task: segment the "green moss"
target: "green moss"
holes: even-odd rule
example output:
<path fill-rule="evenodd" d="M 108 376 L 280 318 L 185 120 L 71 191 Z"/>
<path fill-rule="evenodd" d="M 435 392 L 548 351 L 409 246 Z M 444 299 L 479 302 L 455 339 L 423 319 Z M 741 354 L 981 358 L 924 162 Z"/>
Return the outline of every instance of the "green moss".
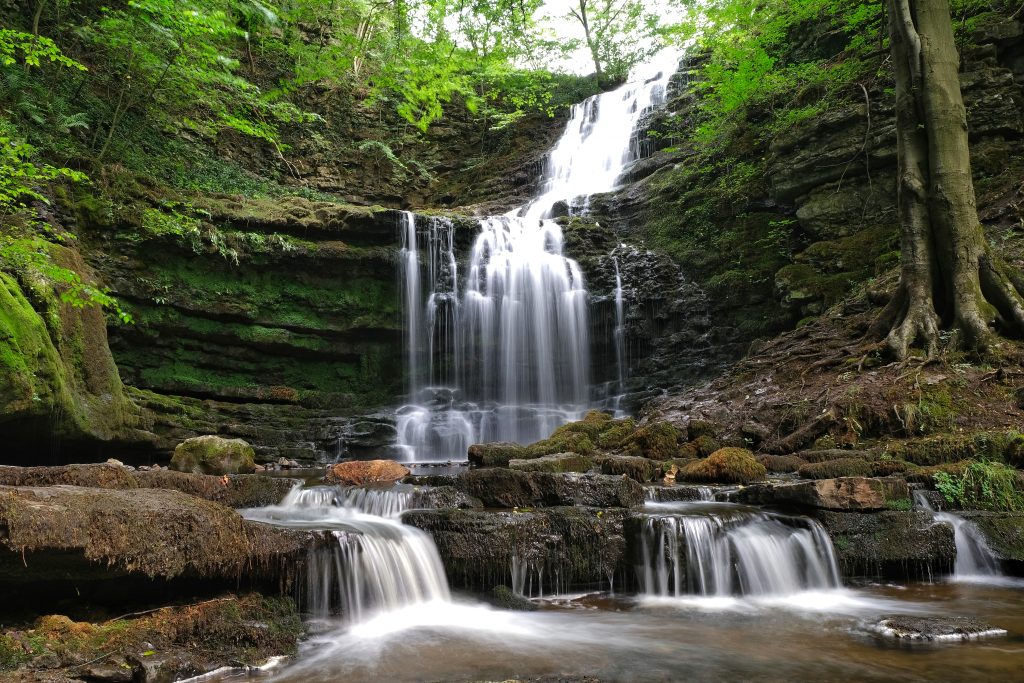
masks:
<path fill-rule="evenodd" d="M 10 671 L 15 669 L 20 665 L 30 660 L 34 654 L 17 641 L 10 637 L 5 635 L 0 635 L 0 671 Z"/>
<path fill-rule="evenodd" d="M 645 424 L 623 441 L 622 448 L 629 455 L 663 461 L 680 456 L 680 444 L 682 440 L 682 434 L 679 429 L 670 423 L 661 421 L 656 421 Z"/>
<path fill-rule="evenodd" d="M 938 471 L 933 474 L 934 485 L 948 503 L 964 509 L 973 509 L 1000 512 L 1024 511 L 1024 482 L 1016 469 L 1001 463 L 979 460 L 967 462 L 956 471 Z"/>
<path fill-rule="evenodd" d="M 560 432 L 556 431 L 551 437 L 535 443 L 527 447 L 528 454 L 533 457 L 537 457 L 559 453 L 575 453 L 585 455 L 593 454 L 596 450 L 594 445 L 586 433 L 574 431 L 564 431 Z"/>
<path fill-rule="evenodd" d="M 710 436 L 706 435 L 702 435 L 693 440 L 689 444 L 699 457 L 707 457 L 722 446 L 719 442 Z"/>
<path fill-rule="evenodd" d="M 779 473 L 784 473 L 795 472 L 806 463 L 802 458 L 792 455 L 767 455 L 760 456 L 756 459 L 765 467 L 768 472 Z"/>
<path fill-rule="evenodd" d="M 880 477 L 906 473 L 915 470 L 918 466 L 899 460 L 884 459 L 874 461 L 870 463 L 871 476 Z"/>
<path fill-rule="evenodd" d="M 552 439 L 560 438 L 568 434 L 582 434 L 587 436 L 592 442 L 597 441 L 600 435 L 612 426 L 613 418 L 607 413 L 595 409 L 587 412 L 582 420 L 568 423 L 557 428 L 551 435 Z"/>
<path fill-rule="evenodd" d="M 811 479 L 829 479 L 841 477 L 870 476 L 872 472 L 872 464 L 862 459 L 856 458 L 843 458 L 816 463 L 808 463 L 799 468 L 798 473 L 800 477 Z"/>
<path fill-rule="evenodd" d="M 623 418 L 625 419 L 614 420 L 610 422 L 598 437 L 597 445 L 602 449 L 611 450 L 616 450 L 622 447 L 625 442 L 633 433 L 636 429 L 636 422 L 631 418 Z"/>
<path fill-rule="evenodd" d="M 1004 432 L 979 432 L 967 434 L 940 434 L 932 437 L 887 443 L 885 447 L 886 453 L 894 458 L 902 459 L 918 465 L 929 466 L 977 458 L 998 461 L 1019 457 L 1020 450 L 1024 445 L 1020 433 L 1012 430 Z"/>
<path fill-rule="evenodd" d="M 718 437 L 718 427 L 712 422 L 705 420 L 692 420 L 688 423 L 687 430 L 687 434 L 690 441 L 693 441 L 701 437 L 706 436 L 713 438 Z"/>
<path fill-rule="evenodd" d="M 767 475 L 766 468 L 756 460 L 751 452 L 741 448 L 727 447 L 716 451 L 706 458 L 686 465 L 682 470 L 683 478 L 688 481 L 702 483 L 739 483 L 743 484 L 762 479 Z"/>
<path fill-rule="evenodd" d="M 575 472 L 580 473 L 587 472 L 594 467 L 594 462 L 590 457 L 574 453 L 560 453 L 529 459 L 515 459 L 510 461 L 508 465 L 509 469 L 531 472 L 545 472 L 558 473 Z"/>

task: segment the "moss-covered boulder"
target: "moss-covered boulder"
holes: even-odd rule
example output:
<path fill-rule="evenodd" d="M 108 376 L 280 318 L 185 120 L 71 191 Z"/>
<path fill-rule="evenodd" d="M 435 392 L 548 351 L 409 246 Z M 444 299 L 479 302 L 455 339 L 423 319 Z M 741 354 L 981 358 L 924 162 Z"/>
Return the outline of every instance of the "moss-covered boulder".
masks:
<path fill-rule="evenodd" d="M 715 439 L 709 435 L 704 434 L 692 440 L 686 445 L 688 453 L 698 457 L 706 458 L 721 448 L 721 444 Z"/>
<path fill-rule="evenodd" d="M 684 467 L 681 474 L 684 479 L 691 482 L 714 483 L 747 483 L 763 479 L 767 473 L 766 468 L 758 462 L 750 451 L 742 448 L 727 447 L 716 451 L 706 458 L 689 464 Z"/>
<path fill-rule="evenodd" d="M 255 471 L 254 450 L 247 442 L 241 439 L 226 439 L 212 434 L 188 439 L 179 444 L 176 448 L 170 464 L 171 469 L 182 472 L 212 475 L 251 473 Z"/>
<path fill-rule="evenodd" d="M 514 459 L 523 459 L 530 455 L 526 447 L 516 443 L 504 442 L 491 442 L 493 443 L 473 444 L 468 448 L 468 459 L 471 464 L 478 467 L 507 467 L 509 462 Z"/>
<path fill-rule="evenodd" d="M 119 374 L 108 347 L 106 323 L 103 312 L 96 306 L 77 307 L 61 299 L 56 285 L 42 279 L 27 283 L 0 272 L 0 427 L 4 434 L 4 448 L 0 450 L 0 460 L 18 464 L 33 464 L 76 445 L 117 440 L 138 444 L 147 443 L 151 436 L 138 429 L 140 410 L 125 397 Z M 54 244 L 52 251 L 55 262 L 81 275 L 86 282 L 94 278 L 75 251 Z"/>
<path fill-rule="evenodd" d="M 768 472 L 777 473 L 788 473 L 795 472 L 807 462 L 795 455 L 763 455 L 756 459 L 765 467 Z"/>
<path fill-rule="evenodd" d="M 653 482 L 659 475 L 665 463 L 635 456 L 617 455 L 600 455 L 593 460 L 603 474 L 612 475 L 625 475 L 638 482 L 643 483 Z"/>
<path fill-rule="evenodd" d="M 682 432 L 673 424 L 663 421 L 654 421 L 641 426 L 624 440 L 622 444 L 623 451 L 628 455 L 662 461 L 682 456 L 680 446 L 683 440 Z"/>
<path fill-rule="evenodd" d="M 550 472 L 554 473 L 565 472 L 587 472 L 595 466 L 592 458 L 576 453 L 558 453 L 530 459 L 519 459 L 511 460 L 508 465 L 510 469 L 531 472 Z"/>
<path fill-rule="evenodd" d="M 834 479 L 840 477 L 866 477 L 872 474 L 871 463 L 858 458 L 843 458 L 837 460 L 833 460 L 816 463 L 807 463 L 798 469 L 799 476 L 808 479 Z"/>
<path fill-rule="evenodd" d="M 600 449 L 607 450 L 617 450 L 621 448 L 626 441 L 633 433 L 636 429 L 636 421 L 632 418 L 624 418 L 611 421 L 607 423 L 604 429 L 597 438 L 597 445 Z"/>

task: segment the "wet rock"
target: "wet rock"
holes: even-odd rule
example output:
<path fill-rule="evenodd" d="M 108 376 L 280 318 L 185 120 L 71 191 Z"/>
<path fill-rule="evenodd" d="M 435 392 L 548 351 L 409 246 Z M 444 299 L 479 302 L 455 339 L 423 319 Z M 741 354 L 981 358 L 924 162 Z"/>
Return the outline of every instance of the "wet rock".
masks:
<path fill-rule="evenodd" d="M 958 641 L 1005 636 L 1007 630 L 973 618 L 957 616 L 928 617 L 904 615 L 898 615 L 883 618 L 871 627 L 871 631 L 885 637 L 913 641 Z"/>
<path fill-rule="evenodd" d="M 198 474 L 220 475 L 229 474 L 250 473 L 254 472 L 254 449 L 243 439 L 226 439 L 213 434 L 187 439 L 177 446 L 171 461 L 171 469 Z"/>
<path fill-rule="evenodd" d="M 905 579 L 929 579 L 952 571 L 956 554 L 953 531 L 951 525 L 935 523 L 931 515 L 923 511 L 845 512 L 819 510 L 813 515 L 824 527 L 831 537 L 843 574 L 849 576 L 885 577 Z"/>
<path fill-rule="evenodd" d="M 990 548 L 1001 560 L 1011 562 L 1019 568 L 1024 568 L 1024 513 L 1018 512 L 990 512 L 969 511 L 958 513 L 976 525 L 983 535 Z"/>
<path fill-rule="evenodd" d="M 368 484 L 393 482 L 402 479 L 410 474 L 410 470 L 404 466 L 396 462 L 388 460 L 372 460 L 368 461 L 351 461 L 334 465 L 328 468 L 325 478 L 326 483 L 359 486 L 363 486 Z"/>
<path fill-rule="evenodd" d="M 279 529 L 244 520 L 230 508 L 176 491 L 152 489 L 111 490 L 56 486 L 52 487 L 0 487 L 0 581 L 17 583 L 72 579 L 80 581 L 131 576 L 167 579 L 180 577 L 217 581 L 236 581 L 243 576 L 248 580 L 279 580 L 285 585 L 306 556 L 307 549 L 324 541 L 320 534 Z"/>
<path fill-rule="evenodd" d="M 494 587 L 490 594 L 485 596 L 485 600 L 489 603 L 497 607 L 504 609 L 520 611 L 535 611 L 539 609 L 538 605 L 524 596 L 516 594 L 512 589 L 505 585 L 499 585 Z"/>
<path fill-rule="evenodd" d="M 766 426 L 760 423 L 753 421 L 748 421 L 741 426 L 740 431 L 743 436 L 749 439 L 755 446 L 768 440 L 771 436 L 771 430 Z"/>
<path fill-rule="evenodd" d="M 383 421 L 365 420 L 352 425 L 346 437 L 346 444 L 351 447 L 374 449 L 393 444 L 397 438 L 397 431 L 393 424 Z"/>
<path fill-rule="evenodd" d="M 557 453 L 530 459 L 514 459 L 509 461 L 508 469 L 530 472 L 550 472 L 554 473 L 571 472 L 587 472 L 594 467 L 594 460 L 586 456 L 574 453 Z"/>
<path fill-rule="evenodd" d="M 511 459 L 522 459 L 528 457 L 529 453 L 526 447 L 519 444 L 506 442 L 487 443 L 471 445 L 468 450 L 468 458 L 471 464 L 480 467 L 507 467 Z"/>
<path fill-rule="evenodd" d="M 456 478 L 454 485 L 466 493 L 482 501 L 485 507 L 521 507 L 579 505 L 595 507 L 635 507 L 643 504 L 643 490 L 639 483 L 628 477 L 592 474 L 528 472 L 499 468 L 472 470 Z"/>
<path fill-rule="evenodd" d="M 648 499 L 657 502 L 684 502 L 708 500 L 711 491 L 710 487 L 679 485 L 673 486 L 654 486 L 646 488 Z"/>
<path fill-rule="evenodd" d="M 844 477 L 840 478 L 779 484 L 769 483 L 751 485 L 741 490 L 737 495 L 739 502 L 758 505 L 801 506 L 832 510 L 870 511 L 887 509 L 898 501 L 909 501 L 909 491 L 905 481 L 897 479 L 880 479 L 860 477 Z"/>
<path fill-rule="evenodd" d="M 414 492 L 412 506 L 417 507 L 435 509 L 476 509 L 484 507 L 482 502 L 478 499 L 468 495 L 453 486 L 427 486 Z"/>
<path fill-rule="evenodd" d="M 407 512 L 403 517 L 404 522 L 430 533 L 436 543 L 452 587 L 486 592 L 507 582 L 514 566 L 527 575 L 524 583 L 531 581 L 537 593 L 543 581 L 544 593 L 551 593 L 556 581 L 560 591 L 607 586 L 609 578 L 629 570 L 624 529 L 627 510 L 577 507 L 554 507 L 522 512 L 492 512 L 447 510 Z"/>

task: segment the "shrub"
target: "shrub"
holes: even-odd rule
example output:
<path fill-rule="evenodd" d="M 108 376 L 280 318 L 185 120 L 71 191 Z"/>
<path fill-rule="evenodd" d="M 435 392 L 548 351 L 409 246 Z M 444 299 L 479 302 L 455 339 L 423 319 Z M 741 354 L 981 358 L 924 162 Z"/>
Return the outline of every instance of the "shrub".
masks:
<path fill-rule="evenodd" d="M 742 448 L 727 447 L 717 450 L 705 459 L 687 464 L 682 470 L 682 477 L 689 481 L 707 483 L 746 483 L 764 478 L 767 473 L 766 468 L 756 460 L 750 451 Z"/>
<path fill-rule="evenodd" d="M 863 476 L 871 476 L 871 464 L 863 459 L 853 458 L 843 458 L 819 463 L 809 463 L 799 468 L 798 473 L 800 477 L 811 479 L 830 479 L 840 477 Z"/>
<path fill-rule="evenodd" d="M 768 472 L 779 473 L 784 473 L 795 472 L 807 462 L 798 456 L 792 455 L 767 455 L 756 458 L 765 467 Z"/>
<path fill-rule="evenodd" d="M 938 470 L 933 476 L 935 487 L 943 496 L 947 503 L 966 509 L 977 509 L 995 511 L 1024 511 L 1024 496 L 1020 476 L 1016 469 L 997 462 L 981 460 L 968 462 L 958 474 Z"/>
<path fill-rule="evenodd" d="M 649 458 L 655 460 L 667 460 L 679 456 L 681 436 L 680 430 L 670 423 L 658 421 L 649 423 L 639 428 L 623 442 L 624 449 L 629 455 Z"/>

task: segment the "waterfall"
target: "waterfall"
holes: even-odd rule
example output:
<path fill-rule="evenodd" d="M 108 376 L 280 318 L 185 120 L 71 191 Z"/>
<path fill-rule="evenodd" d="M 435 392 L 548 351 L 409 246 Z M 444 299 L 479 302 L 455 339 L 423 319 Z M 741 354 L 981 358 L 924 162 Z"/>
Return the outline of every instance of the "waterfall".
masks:
<path fill-rule="evenodd" d="M 313 548 L 307 560 L 305 602 L 309 611 L 316 617 L 325 618 L 337 610 L 350 623 L 359 623 L 373 615 L 423 603 L 450 602 L 450 593 L 444 569 L 432 539 L 425 532 L 401 524 L 397 516 L 410 505 L 410 492 L 322 487 L 306 489 L 294 488 L 280 505 L 242 511 L 246 518 L 289 528 L 329 530 L 336 543 L 328 548 Z"/>
<path fill-rule="evenodd" d="M 455 245 L 455 227 L 450 219 L 402 213 L 399 224 L 402 245 L 399 270 L 405 325 L 409 404 L 398 409 L 397 425 L 399 444 L 410 461 L 464 460 L 469 444 L 491 441 L 533 442 L 546 437 L 560 425 L 580 417 L 590 407 L 589 296 L 579 265 L 564 255 L 562 228 L 550 218 L 554 204 L 614 189 L 625 167 L 649 151 L 636 133 L 642 115 L 664 102 L 667 84 L 679 61 L 674 55 L 665 55 L 638 80 L 575 105 L 563 135 L 548 156 L 542 193 L 526 206 L 504 215 L 482 218 L 464 273 L 460 274 Z M 624 347 L 619 372 L 624 374 Z"/>
<path fill-rule="evenodd" d="M 1001 576 L 999 562 L 990 549 L 983 535 L 976 525 L 960 516 L 948 512 L 936 511 L 927 498 L 923 491 L 914 491 L 914 500 L 919 508 L 931 514 L 936 521 L 950 524 L 953 528 L 956 552 L 953 580 L 975 580 Z"/>
<path fill-rule="evenodd" d="M 644 594 L 665 597 L 676 597 L 689 594 L 704 596 L 787 596 L 806 590 L 839 588 L 841 584 L 836 558 L 830 540 L 822 527 L 808 518 L 790 517 L 718 504 L 711 513 L 702 507 L 676 506 L 681 512 L 669 514 L 649 514 L 643 521 L 641 541 L 642 565 L 639 572 Z"/>
<path fill-rule="evenodd" d="M 617 257 L 613 257 L 615 276 L 615 326 L 613 331 L 618 383 L 617 391 L 620 395 L 624 390 L 625 381 L 627 372 L 626 364 L 624 310 L 624 301 L 621 276 Z"/>

